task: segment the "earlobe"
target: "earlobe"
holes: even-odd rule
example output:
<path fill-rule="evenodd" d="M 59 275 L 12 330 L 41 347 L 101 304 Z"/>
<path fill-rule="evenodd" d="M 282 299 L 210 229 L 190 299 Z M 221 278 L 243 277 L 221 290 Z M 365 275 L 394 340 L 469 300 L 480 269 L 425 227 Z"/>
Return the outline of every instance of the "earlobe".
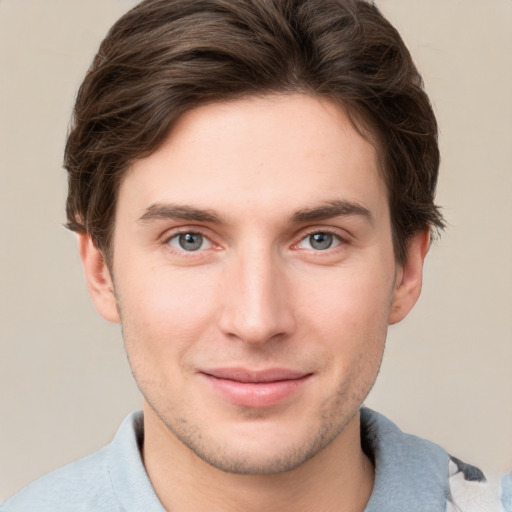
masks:
<path fill-rule="evenodd" d="M 421 293 L 423 265 L 425 257 L 428 251 L 430 242 L 430 235 L 428 231 L 422 231 L 416 233 L 408 245 L 406 261 L 399 268 L 397 273 L 391 308 L 389 318 L 389 324 L 391 325 L 399 322 L 407 316 L 417 301 Z"/>
<path fill-rule="evenodd" d="M 114 290 L 113 282 L 109 270 L 102 253 L 87 234 L 79 234 L 78 239 L 79 251 L 85 274 L 88 289 L 97 310 L 102 317 L 108 321 L 116 323 L 120 321 Z"/>

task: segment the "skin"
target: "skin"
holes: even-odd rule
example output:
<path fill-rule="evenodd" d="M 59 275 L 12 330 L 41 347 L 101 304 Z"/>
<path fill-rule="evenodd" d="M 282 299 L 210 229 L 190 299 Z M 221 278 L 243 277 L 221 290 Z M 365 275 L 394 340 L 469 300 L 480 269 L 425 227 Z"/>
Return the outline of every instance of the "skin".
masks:
<path fill-rule="evenodd" d="M 134 164 L 120 184 L 113 241 L 113 262 L 111 270 L 87 235 L 80 235 L 80 250 L 91 295 L 100 314 L 109 321 L 121 323 L 131 368 L 144 397 L 144 463 L 157 494 L 167 510 L 331 510 L 362 511 L 371 493 L 374 469 L 360 448 L 359 409 L 375 381 L 381 361 L 388 325 L 403 320 L 420 295 L 422 264 L 428 247 L 428 233 L 418 233 L 410 243 L 406 264 L 398 265 L 394 256 L 386 188 L 380 176 L 377 150 L 355 130 L 343 110 L 327 100 L 297 94 L 244 99 L 204 106 L 183 115 L 158 151 Z M 217 368 L 241 368 L 253 372 L 282 367 L 306 376 L 283 400 L 239 403 L 219 391 L 205 373 Z M 188 232 L 199 245 L 196 251 L 180 245 Z M 318 246 L 312 236 L 319 238 L 332 236 L 331 247 Z"/>

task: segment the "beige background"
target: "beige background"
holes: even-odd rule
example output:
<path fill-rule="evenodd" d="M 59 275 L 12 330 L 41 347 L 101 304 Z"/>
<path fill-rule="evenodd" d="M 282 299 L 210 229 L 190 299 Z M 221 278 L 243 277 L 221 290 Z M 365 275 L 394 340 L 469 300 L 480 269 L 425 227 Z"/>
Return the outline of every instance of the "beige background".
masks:
<path fill-rule="evenodd" d="M 75 91 L 100 41 L 110 24 L 135 2 L 131 0 L 0 0 L 0 343 L 0 500 L 41 474 L 107 444 L 125 414 L 141 405 L 125 360 L 118 327 L 108 325 L 96 315 L 86 293 L 73 235 L 60 226 L 64 222 L 65 174 L 61 167 L 64 138 Z M 451 226 L 428 257 L 423 297 L 414 312 L 402 325 L 392 328 L 381 376 L 367 404 L 392 417 L 403 429 L 437 441 L 459 457 L 497 472 L 512 468 L 512 112 L 510 96 L 512 89 L 512 0 L 381 0 L 376 2 L 402 33 L 422 71 L 440 123 L 443 163 L 438 197 Z"/>

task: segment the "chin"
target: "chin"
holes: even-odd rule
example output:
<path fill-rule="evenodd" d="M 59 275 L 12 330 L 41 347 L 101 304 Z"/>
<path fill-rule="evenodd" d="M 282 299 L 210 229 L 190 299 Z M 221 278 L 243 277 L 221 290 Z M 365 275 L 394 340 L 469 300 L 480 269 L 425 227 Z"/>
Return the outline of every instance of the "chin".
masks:
<path fill-rule="evenodd" d="M 225 425 L 216 432 L 209 428 L 201 428 L 180 420 L 178 428 L 168 423 L 167 427 L 176 438 L 199 458 L 210 466 L 227 473 L 243 475 L 272 475 L 285 473 L 295 470 L 314 457 L 337 438 L 350 420 L 341 422 L 339 417 L 337 422 L 319 422 L 315 425 L 303 426 L 299 432 L 297 423 L 280 425 L 273 421 L 267 422 L 263 420 L 246 422 L 231 428 Z"/>
<path fill-rule="evenodd" d="M 280 474 L 292 471 L 301 466 L 315 455 L 321 448 L 312 450 L 305 448 L 289 447 L 285 449 L 275 450 L 258 448 L 257 453 L 253 450 L 240 450 L 236 451 L 232 448 L 229 450 L 203 450 L 199 447 L 190 447 L 198 457 L 210 466 L 227 473 L 242 475 L 271 475 Z"/>

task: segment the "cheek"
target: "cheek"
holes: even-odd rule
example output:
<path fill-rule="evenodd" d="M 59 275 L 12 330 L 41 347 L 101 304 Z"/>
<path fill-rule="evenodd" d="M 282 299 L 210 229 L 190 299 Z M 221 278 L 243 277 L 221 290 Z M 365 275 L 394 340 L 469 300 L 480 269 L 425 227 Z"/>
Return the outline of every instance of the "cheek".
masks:
<path fill-rule="evenodd" d="M 127 285 L 116 289 L 127 350 L 135 354 L 145 352 L 145 358 L 162 359 L 168 354 L 174 354 L 184 352 L 192 344 L 198 340 L 211 324 L 215 302 L 212 292 L 213 286 L 206 286 L 207 280 L 201 279 L 193 272 L 154 272 L 149 270 L 145 272 L 132 273 L 129 280 L 121 281 Z"/>
<path fill-rule="evenodd" d="M 361 372 L 372 378 L 371 374 L 378 372 L 387 333 L 388 317 L 391 301 L 392 278 L 382 272 L 374 273 L 367 270 L 365 274 L 359 271 L 349 272 L 338 271 L 324 281 L 324 286 L 308 287 L 310 292 L 301 297 L 300 314 L 303 320 L 303 328 L 306 328 L 305 338 L 318 340 L 329 355 L 329 362 L 334 372 L 333 379 L 340 379 L 344 376 L 352 375 L 356 378 L 355 374 Z M 318 286 L 320 282 L 317 278 L 315 281 Z"/>
<path fill-rule="evenodd" d="M 364 334 L 373 330 L 381 331 L 387 327 L 387 320 L 391 304 L 392 292 L 394 279 L 391 272 L 381 272 L 364 269 L 335 269 L 327 275 L 308 276 L 308 282 L 301 285 L 301 290 L 297 289 L 301 301 L 300 309 L 307 315 L 310 311 L 318 329 L 336 331 L 341 335 L 348 332 Z"/>

